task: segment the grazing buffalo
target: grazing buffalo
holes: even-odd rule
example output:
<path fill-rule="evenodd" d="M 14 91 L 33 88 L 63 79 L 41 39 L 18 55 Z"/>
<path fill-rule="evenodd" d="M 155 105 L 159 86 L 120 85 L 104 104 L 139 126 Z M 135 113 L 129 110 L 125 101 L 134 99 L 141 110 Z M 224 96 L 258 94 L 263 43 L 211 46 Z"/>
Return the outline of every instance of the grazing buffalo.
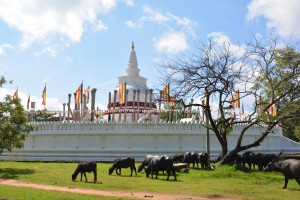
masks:
<path fill-rule="evenodd" d="M 174 163 L 180 163 L 184 161 L 184 154 L 175 154 L 173 157 Z"/>
<path fill-rule="evenodd" d="M 251 171 L 251 167 L 255 168 L 255 164 L 256 165 L 260 166 L 262 156 L 264 155 L 261 153 L 249 151 L 248 151 L 244 153 L 243 153 L 240 159 L 244 166 L 245 166 L 247 163 L 249 168 Z"/>
<path fill-rule="evenodd" d="M 192 152 L 186 152 L 184 155 L 183 162 L 188 163 L 188 167 L 190 167 L 190 163 L 194 164 L 193 165 L 193 169 L 195 167 L 195 163 L 196 163 L 198 167 L 198 161 L 197 163 L 198 159 L 198 155 L 196 153 Z"/>
<path fill-rule="evenodd" d="M 167 171 L 167 180 L 169 180 L 169 177 L 171 173 L 172 172 L 174 176 L 175 181 L 176 179 L 176 175 L 175 170 L 173 164 L 173 159 L 167 156 L 154 156 L 156 157 L 152 158 L 147 168 L 146 170 L 145 168 L 146 173 L 146 177 L 149 177 L 150 172 L 151 174 L 152 180 L 153 178 L 153 173 L 157 174 L 156 175 L 156 180 L 157 178 L 159 170 L 160 171 Z"/>
<path fill-rule="evenodd" d="M 199 162 L 201 166 L 201 168 L 206 168 L 210 167 L 208 165 L 208 153 L 204 152 L 200 152 L 202 153 L 198 153 L 198 160 L 197 164 Z"/>
<path fill-rule="evenodd" d="M 131 175 L 130 175 L 131 177 L 134 169 L 136 176 L 137 174 L 135 164 L 135 159 L 131 157 L 121 157 L 123 158 L 119 158 L 114 161 L 113 166 L 109 168 L 109 174 L 110 176 L 113 172 L 115 168 L 116 169 L 116 173 L 117 175 L 121 175 L 121 168 L 126 168 L 130 167 L 131 171 Z"/>
<path fill-rule="evenodd" d="M 264 154 L 259 152 L 251 152 L 250 156 L 251 162 L 253 166 L 254 170 L 256 165 L 257 165 L 259 169 L 262 164 L 262 158 Z"/>
<path fill-rule="evenodd" d="M 139 164 L 138 171 L 139 172 L 140 172 L 149 165 L 150 161 L 156 156 L 154 155 L 147 155 L 144 159 L 142 163 L 141 164 L 140 166 Z"/>
<path fill-rule="evenodd" d="M 265 171 L 267 172 L 272 171 L 282 172 L 285 178 L 285 183 L 283 189 L 287 188 L 288 180 L 291 179 L 295 179 L 300 186 L 300 160 L 292 159 L 287 159 L 289 160 L 285 160 L 282 162 L 277 163 L 275 162 L 270 162 L 264 170 Z"/>
<path fill-rule="evenodd" d="M 248 164 L 249 169 L 251 169 L 252 163 L 251 153 L 253 152 L 249 151 L 246 151 L 248 152 L 243 153 L 241 157 L 242 163 L 245 167 L 246 164 Z"/>
<path fill-rule="evenodd" d="M 75 181 L 77 177 L 78 174 L 81 173 L 81 177 L 80 181 L 82 181 L 82 175 L 84 174 L 86 182 L 87 182 L 86 172 L 90 173 L 93 172 L 94 176 L 94 182 L 97 182 L 97 163 L 94 161 L 83 161 L 79 163 L 75 171 L 72 175 L 72 181 Z"/>
<path fill-rule="evenodd" d="M 263 168 L 264 168 L 268 165 L 267 164 L 274 161 L 274 162 L 278 162 L 278 156 L 275 154 L 262 154 L 262 156 L 261 156 L 259 161 L 258 162 L 258 166 L 259 170 L 261 170 L 262 172 Z"/>

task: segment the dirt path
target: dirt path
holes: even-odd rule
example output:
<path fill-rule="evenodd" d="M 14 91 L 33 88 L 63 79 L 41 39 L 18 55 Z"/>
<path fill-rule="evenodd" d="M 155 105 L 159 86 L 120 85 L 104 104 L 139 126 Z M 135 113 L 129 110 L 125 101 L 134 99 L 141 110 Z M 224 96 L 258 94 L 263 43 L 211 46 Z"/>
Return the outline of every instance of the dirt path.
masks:
<path fill-rule="evenodd" d="M 0 184 L 2 185 L 6 185 L 19 187 L 23 187 L 34 188 L 44 190 L 49 190 L 67 192 L 85 194 L 89 194 L 103 196 L 122 197 L 126 198 L 139 199 L 164 200 L 168 199 L 177 200 L 209 200 L 209 198 L 196 196 L 182 195 L 163 194 L 146 192 L 133 192 L 115 191 L 95 190 L 87 189 L 83 189 L 72 187 L 65 187 L 49 185 L 43 185 L 31 183 L 23 182 L 17 180 L 7 179 L 0 179 Z M 219 198 L 215 198 L 213 199 L 224 200 L 228 200 L 230 199 Z"/>

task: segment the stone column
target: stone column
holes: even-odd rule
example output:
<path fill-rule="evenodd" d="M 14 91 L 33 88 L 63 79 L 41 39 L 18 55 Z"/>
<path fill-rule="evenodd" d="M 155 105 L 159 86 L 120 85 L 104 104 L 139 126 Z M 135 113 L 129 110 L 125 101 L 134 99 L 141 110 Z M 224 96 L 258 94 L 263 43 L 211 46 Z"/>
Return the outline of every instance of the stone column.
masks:
<path fill-rule="evenodd" d="M 120 95 L 119 93 L 119 115 L 117 116 L 119 116 L 118 120 L 120 123 L 121 119 L 121 115 L 122 107 L 122 102 L 121 104 L 120 100 L 121 102 Z M 119 89 L 119 91 L 120 91 L 120 90 Z"/>
<path fill-rule="evenodd" d="M 132 117 L 131 121 L 134 122 L 135 122 L 135 99 L 137 90 L 134 89 L 133 92 L 133 97 L 132 112 L 132 116 L 130 117 Z"/>
<path fill-rule="evenodd" d="M 140 97 L 140 89 L 138 89 L 137 92 L 137 105 L 138 103 L 137 108 L 137 115 L 136 122 L 139 118 L 139 111 L 140 113 L 139 108 L 140 99 L 139 101 Z"/>
<path fill-rule="evenodd" d="M 91 122 L 95 121 L 94 120 L 95 105 L 95 96 L 97 89 L 95 88 L 94 87 L 91 91 L 91 97 L 92 95 L 91 102 Z"/>
<path fill-rule="evenodd" d="M 70 105 L 71 101 L 71 93 L 69 93 L 68 96 L 68 104 L 67 102 L 68 110 L 68 114 L 67 117 L 69 121 L 70 118 L 70 113 L 71 109 Z"/>
<path fill-rule="evenodd" d="M 152 119 L 152 113 L 151 115 L 152 111 L 152 99 L 153 93 L 153 89 L 151 89 L 149 90 L 150 94 L 150 103 L 149 101 L 150 107 L 149 105 L 150 108 L 150 112 L 149 119 L 150 123 L 152 121 L 151 117 Z"/>
<path fill-rule="evenodd" d="M 63 103 L 63 119 L 65 119 L 65 113 L 66 103 Z"/>
<path fill-rule="evenodd" d="M 111 92 L 109 92 L 109 94 L 108 99 L 109 97 L 108 102 L 108 121 L 111 121 L 111 112 L 110 114 L 111 110 Z"/>
<path fill-rule="evenodd" d="M 76 102 L 76 91 L 74 94 L 74 101 L 75 105 L 74 114 L 74 121 L 77 121 L 78 117 L 78 112 L 79 114 L 78 110 L 78 106 Z"/>
<path fill-rule="evenodd" d="M 127 112 L 127 102 L 129 90 L 127 89 L 126 88 L 125 97 L 125 107 L 124 118 L 124 122 L 126 122 L 127 118 L 126 120 Z"/>
<path fill-rule="evenodd" d="M 159 104 L 158 111 L 159 109 L 158 113 L 157 122 L 158 124 L 160 120 L 161 109 L 162 95 L 162 91 L 159 91 L 160 95 L 159 96 Z"/>
<path fill-rule="evenodd" d="M 113 107 L 113 114 L 112 121 L 115 122 L 115 110 L 116 98 L 117 90 L 114 90 L 114 94 Z"/>
<path fill-rule="evenodd" d="M 147 88 L 145 91 L 145 96 L 144 107 L 143 111 L 144 115 L 143 116 L 147 114 L 146 108 L 147 104 L 148 90 Z"/>

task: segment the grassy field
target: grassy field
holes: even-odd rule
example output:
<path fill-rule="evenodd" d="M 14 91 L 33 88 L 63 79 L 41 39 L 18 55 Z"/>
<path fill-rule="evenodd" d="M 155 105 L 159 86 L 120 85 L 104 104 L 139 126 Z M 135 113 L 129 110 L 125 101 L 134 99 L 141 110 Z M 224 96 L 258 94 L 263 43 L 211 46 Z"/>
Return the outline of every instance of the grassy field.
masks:
<path fill-rule="evenodd" d="M 117 176 L 114 171 L 113 175 L 108 175 L 108 170 L 112 163 L 98 163 L 98 184 L 91 183 L 80 182 L 78 176 L 76 182 L 71 182 L 71 175 L 77 167 L 77 163 L 28 162 L 18 162 L 0 161 L 0 178 L 13 179 L 40 184 L 92 189 L 99 190 L 116 190 L 136 192 L 138 191 L 158 193 L 162 193 L 199 196 L 214 198 L 253 199 L 299 199 L 300 195 L 300 187 L 295 180 L 289 180 L 288 189 L 283 190 L 284 179 L 282 174 L 261 172 L 256 169 L 250 171 L 244 167 L 237 165 L 217 167 L 215 171 L 211 171 L 198 169 L 190 169 L 189 172 L 177 172 L 178 179 L 176 182 L 172 176 L 167 182 L 165 176 L 161 174 L 157 179 L 146 178 L 144 173 L 138 173 L 138 175 L 130 177 L 130 169 L 122 169 L 122 176 Z M 91 195 L 83 195 L 64 192 L 46 191 L 0 185 L 0 198 L 19 199 L 94 199 L 98 197 Z M 93 174 L 87 174 L 89 181 L 93 181 Z M 117 198 L 107 197 L 101 199 L 121 199 Z M 30 198 L 28 198 L 27 194 L 30 194 Z"/>

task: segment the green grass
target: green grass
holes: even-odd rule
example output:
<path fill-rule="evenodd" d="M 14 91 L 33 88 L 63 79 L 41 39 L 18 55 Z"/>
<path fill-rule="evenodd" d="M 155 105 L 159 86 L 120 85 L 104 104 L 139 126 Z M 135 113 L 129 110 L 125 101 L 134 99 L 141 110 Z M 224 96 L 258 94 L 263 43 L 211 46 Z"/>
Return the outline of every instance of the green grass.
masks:
<path fill-rule="evenodd" d="M 87 183 L 79 181 L 80 177 L 77 177 L 76 183 L 71 181 L 71 175 L 77 167 L 77 163 L 62 163 L 40 162 L 16 162 L 0 161 L 0 178 L 14 179 L 34 183 L 60 186 L 92 189 L 101 190 L 120 190 L 130 192 L 135 192 L 140 191 L 144 192 L 165 193 L 183 195 L 191 195 L 215 198 L 259 199 L 295 199 L 299 198 L 300 192 L 300 187 L 295 180 L 289 180 L 288 189 L 283 190 L 284 180 L 283 175 L 278 173 L 267 173 L 256 170 L 249 170 L 242 166 L 227 166 L 217 167 L 215 171 L 202 170 L 198 169 L 190 169 L 188 173 L 177 173 L 178 177 L 177 182 L 170 176 L 170 181 L 166 181 L 166 176 L 161 174 L 157 179 L 146 178 L 144 173 L 138 173 L 138 177 L 134 176 L 130 177 L 130 169 L 122 169 L 122 176 L 117 176 L 114 171 L 113 175 L 108 175 L 108 170 L 112 163 L 98 163 L 98 183 Z M 91 195 L 72 194 L 65 192 L 44 191 L 40 190 L 34 193 L 36 196 L 48 193 L 48 199 L 55 199 L 50 195 L 63 197 L 62 199 L 70 199 L 75 197 L 81 200 L 84 195 L 84 199 L 92 199 L 95 197 Z M 3 196 L 11 193 L 2 191 L 18 191 L 25 194 L 27 190 L 37 191 L 33 189 L 17 188 L 10 186 L 0 186 L 0 198 L 27 199 L 10 196 Z M 87 172 L 88 181 L 93 181 L 93 175 Z"/>

